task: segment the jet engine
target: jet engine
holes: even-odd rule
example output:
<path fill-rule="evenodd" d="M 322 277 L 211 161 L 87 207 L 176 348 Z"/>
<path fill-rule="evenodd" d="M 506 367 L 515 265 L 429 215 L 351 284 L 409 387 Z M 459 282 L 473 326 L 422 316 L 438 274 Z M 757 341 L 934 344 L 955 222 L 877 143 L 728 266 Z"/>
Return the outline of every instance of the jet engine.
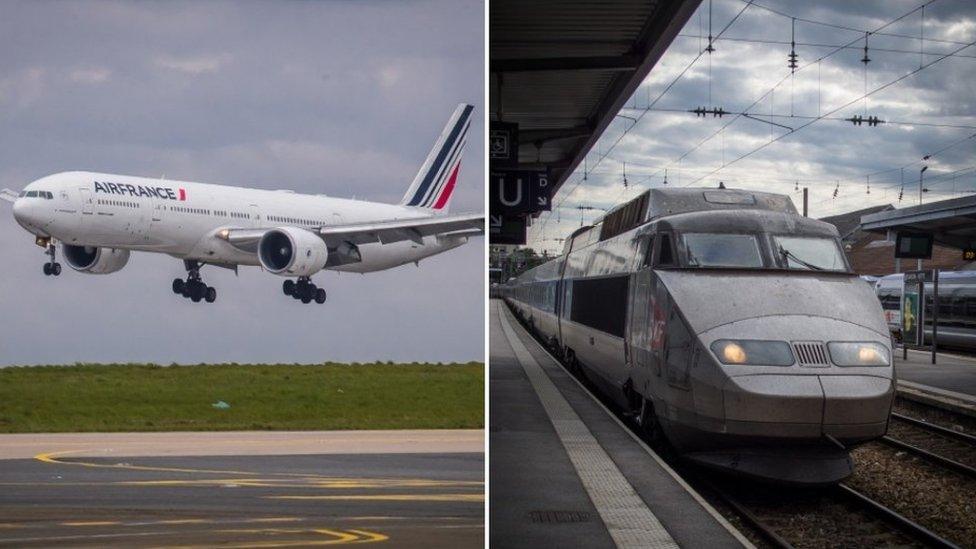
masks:
<path fill-rule="evenodd" d="M 130 254 L 128 250 L 109 248 L 72 245 L 65 244 L 62 249 L 65 260 L 72 269 L 89 274 L 109 274 L 120 270 L 127 264 Z"/>
<path fill-rule="evenodd" d="M 310 276 L 324 268 L 328 258 L 328 248 L 324 241 L 317 235 L 307 230 L 293 227 L 281 227 L 267 231 L 260 240 L 258 246 L 258 255 L 261 265 L 268 271 L 274 274 L 287 277 L 302 276 Z"/>

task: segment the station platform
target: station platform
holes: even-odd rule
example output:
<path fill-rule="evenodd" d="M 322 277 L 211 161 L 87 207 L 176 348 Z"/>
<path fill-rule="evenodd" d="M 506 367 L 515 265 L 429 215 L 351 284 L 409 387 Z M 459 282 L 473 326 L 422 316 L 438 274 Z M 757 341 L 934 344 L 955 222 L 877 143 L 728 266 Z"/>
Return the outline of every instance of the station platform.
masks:
<path fill-rule="evenodd" d="M 949 352 L 938 352 L 935 365 L 931 363 L 931 353 L 927 351 L 908 350 L 908 360 L 903 360 L 903 351 L 899 348 L 894 351 L 894 360 L 897 376 L 900 382 L 907 382 L 911 384 L 916 384 L 970 396 L 976 398 L 976 357 L 969 357 Z"/>
<path fill-rule="evenodd" d="M 490 300 L 489 326 L 490 340 L 489 522 L 490 544 L 499 547 L 579 546 L 584 547 L 751 547 L 750 543 L 667 466 L 659 457 L 584 389 L 520 326 L 502 301 Z"/>

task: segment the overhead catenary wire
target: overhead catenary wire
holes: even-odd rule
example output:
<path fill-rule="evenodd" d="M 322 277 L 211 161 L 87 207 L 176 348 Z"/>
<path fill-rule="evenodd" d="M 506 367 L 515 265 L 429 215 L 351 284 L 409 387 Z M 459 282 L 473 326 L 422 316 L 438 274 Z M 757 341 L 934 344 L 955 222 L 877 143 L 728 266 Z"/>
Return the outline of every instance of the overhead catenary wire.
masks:
<path fill-rule="evenodd" d="M 800 126 L 788 133 L 782 134 L 745 153 L 715 169 L 711 172 L 690 183 L 693 184 L 719 172 L 723 169 L 753 155 L 754 154 L 779 141 L 788 135 L 792 135 L 801 130 L 815 123 L 825 117 L 833 114 L 850 106 L 863 99 L 862 97 L 858 97 L 829 111 L 824 115 L 819 116 Z M 871 96 L 916 74 L 942 61 L 949 56 L 946 55 L 924 64 L 920 67 L 909 72 L 868 92 L 865 97 Z M 958 48 L 957 51 L 976 45 L 976 40 Z"/>
<path fill-rule="evenodd" d="M 862 34 L 868 32 L 882 36 L 905 39 L 917 41 L 921 38 L 917 36 L 895 33 L 875 31 L 870 31 L 864 28 L 859 28 L 807 18 L 796 16 L 759 3 L 755 0 L 748 2 L 753 7 L 779 15 L 785 18 L 794 18 L 798 21 L 810 24 L 828 27 Z M 935 39 L 929 38 L 928 41 L 932 42 L 956 45 L 964 45 L 966 42 L 947 39 Z M 932 3 L 936 0 L 933 0 L 914 10 L 912 12 L 923 10 L 924 6 Z M 744 2 L 749 0 L 740 0 Z"/>
<path fill-rule="evenodd" d="M 722 132 L 743 115 L 735 115 L 729 121 L 679 157 L 676 162 L 679 162 L 694 152 L 706 143 Z M 831 51 L 821 56 L 816 60 L 798 67 L 795 72 L 801 71 L 815 64 L 819 64 L 824 60 L 831 57 L 837 53 L 860 41 L 862 37 L 857 37 L 842 46 L 836 47 Z M 749 112 L 750 110 L 769 96 L 794 73 L 791 73 L 786 75 L 748 106 L 742 112 Z M 920 9 L 921 5 L 911 10 L 894 19 L 889 21 L 870 32 L 877 34 L 882 30 L 908 17 Z M 937 0 L 929 0 L 924 4 L 931 4 Z M 653 105 L 649 105 L 648 108 L 653 108 Z"/>

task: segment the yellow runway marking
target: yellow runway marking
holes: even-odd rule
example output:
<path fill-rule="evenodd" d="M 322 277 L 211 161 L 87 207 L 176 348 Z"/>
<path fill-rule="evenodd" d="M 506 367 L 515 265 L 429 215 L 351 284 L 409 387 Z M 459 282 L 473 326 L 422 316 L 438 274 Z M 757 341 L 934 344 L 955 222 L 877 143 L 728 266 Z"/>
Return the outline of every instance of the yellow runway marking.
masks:
<path fill-rule="evenodd" d="M 266 499 L 311 500 L 355 500 L 378 501 L 447 501 L 480 502 L 484 502 L 484 494 L 390 494 L 382 495 L 378 494 L 376 495 L 290 495 L 262 496 Z"/>
<path fill-rule="evenodd" d="M 308 539 L 273 541 L 251 541 L 223 543 L 218 544 L 223 548 L 264 548 L 297 547 L 370 543 L 386 541 L 389 537 L 380 533 L 354 529 L 344 530 L 338 530 L 322 528 L 307 529 L 303 528 L 293 529 L 237 529 L 215 530 L 219 533 L 236 534 L 258 534 L 265 535 L 313 533 L 331 537 L 333 539 Z M 194 549 L 206 547 L 211 547 L 211 545 L 188 545 L 186 546 L 165 546 L 169 549 Z"/>

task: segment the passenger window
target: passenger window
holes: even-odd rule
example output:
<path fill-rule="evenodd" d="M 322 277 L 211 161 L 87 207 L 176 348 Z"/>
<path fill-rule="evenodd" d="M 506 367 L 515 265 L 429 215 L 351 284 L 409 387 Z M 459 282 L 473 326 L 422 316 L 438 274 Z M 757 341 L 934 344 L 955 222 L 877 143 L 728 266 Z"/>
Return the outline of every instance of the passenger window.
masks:
<path fill-rule="evenodd" d="M 669 234 L 661 234 L 659 240 L 659 250 L 657 262 L 657 266 L 673 266 L 674 264 L 673 252 L 671 242 L 671 238 Z"/>

